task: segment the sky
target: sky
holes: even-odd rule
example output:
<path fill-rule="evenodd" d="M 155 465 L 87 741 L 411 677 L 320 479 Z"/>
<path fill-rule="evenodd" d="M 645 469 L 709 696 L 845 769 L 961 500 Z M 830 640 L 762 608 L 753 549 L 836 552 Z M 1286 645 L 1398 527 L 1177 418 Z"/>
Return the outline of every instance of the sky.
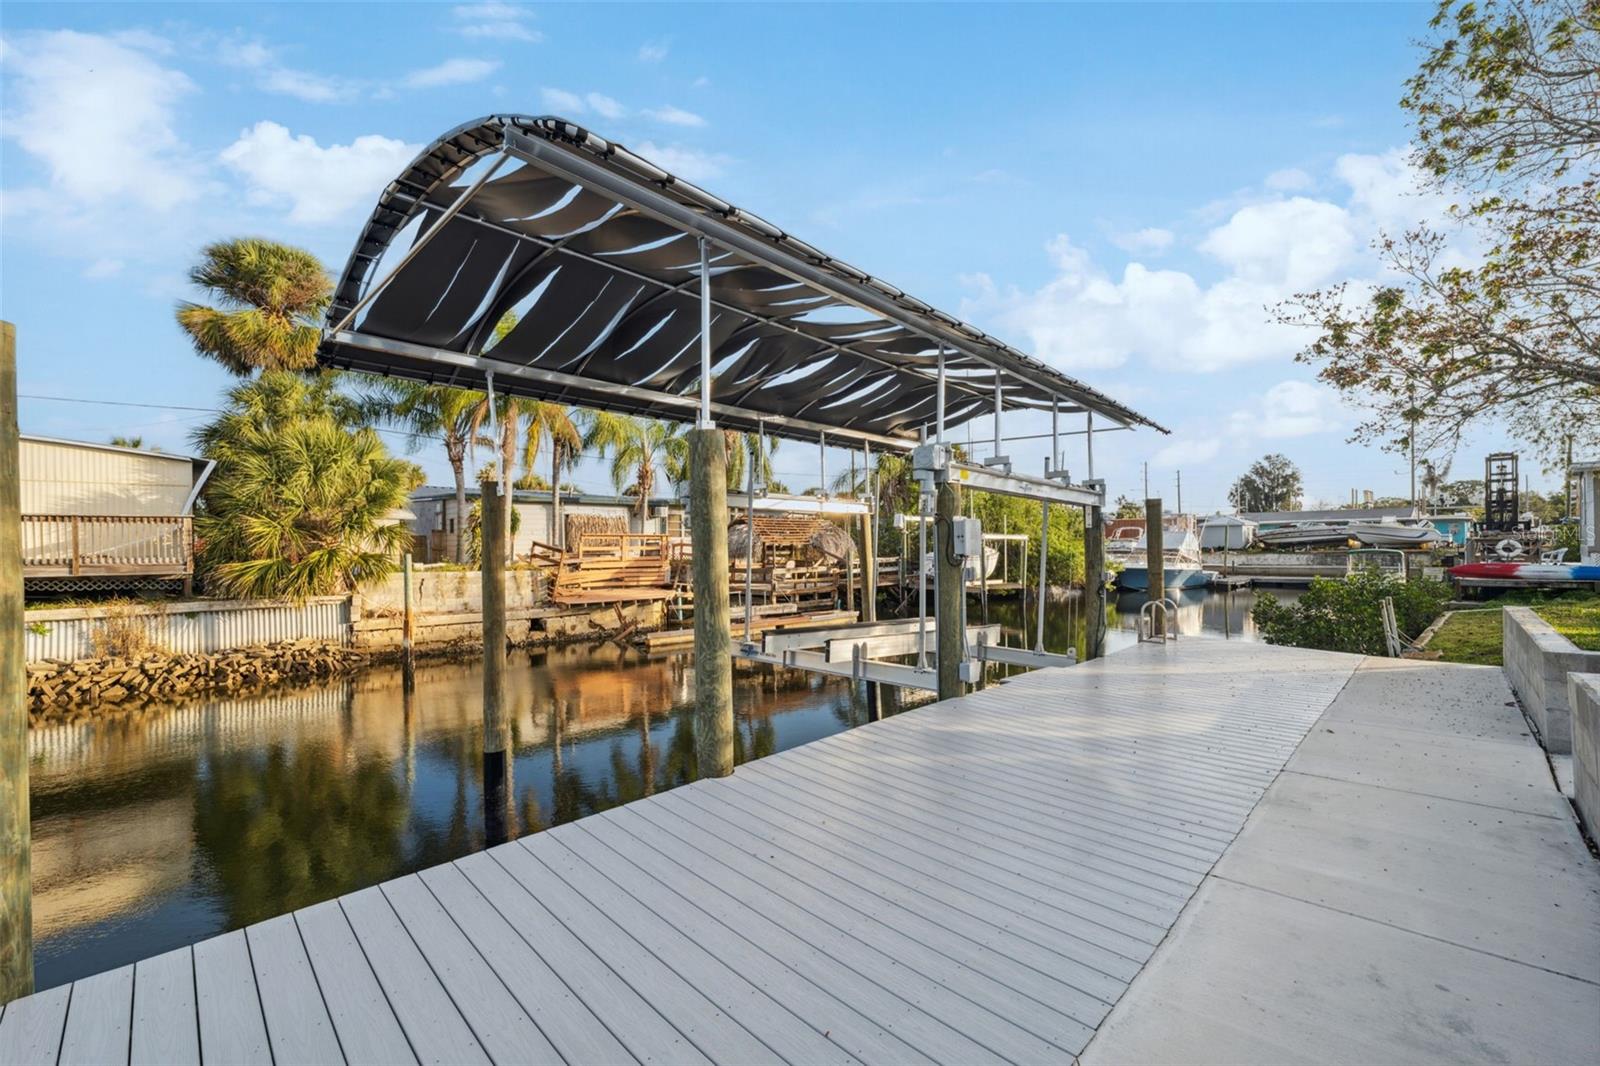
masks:
<path fill-rule="evenodd" d="M 172 318 L 178 301 L 201 298 L 185 277 L 206 242 L 252 234 L 305 246 L 337 273 L 382 188 L 430 140 L 490 112 L 566 116 L 1119 399 L 1172 429 L 1097 436 L 1094 467 L 1113 497 L 1153 494 L 1200 513 L 1228 509 L 1227 488 L 1254 458 L 1281 451 L 1304 471 L 1307 501 L 1347 501 L 1352 489 L 1407 496 L 1406 457 L 1346 442 L 1359 416 L 1293 358 L 1308 338 L 1272 321 L 1268 308 L 1297 291 L 1380 278 L 1371 241 L 1444 212 L 1448 199 L 1422 189 L 1407 163 L 1408 122 L 1398 103 L 1432 4 L 921 6 L 383 4 L 10 4 L 0 8 L 0 316 L 17 324 L 22 432 L 95 441 L 122 434 L 179 453 L 234 379 L 194 353 Z M 797 492 L 818 481 L 817 448 L 786 442 L 775 456 L 779 478 Z M 1479 477 L 1484 453 L 1515 445 L 1491 426 L 1460 445 L 1452 477 Z M 1003 449 L 1028 472 L 1041 467 L 1048 445 L 1017 440 Z M 414 453 L 435 485 L 450 481 L 440 448 Z M 585 462 L 576 478 L 585 489 L 612 491 L 600 464 Z M 1048 417 L 1007 417 L 1005 434 L 1045 432 Z M 1083 476 L 1082 436 L 1067 439 L 1067 467 Z M 828 450 L 829 476 L 849 463 L 844 451 Z M 977 443 L 993 436 L 991 420 L 970 425 Z"/>

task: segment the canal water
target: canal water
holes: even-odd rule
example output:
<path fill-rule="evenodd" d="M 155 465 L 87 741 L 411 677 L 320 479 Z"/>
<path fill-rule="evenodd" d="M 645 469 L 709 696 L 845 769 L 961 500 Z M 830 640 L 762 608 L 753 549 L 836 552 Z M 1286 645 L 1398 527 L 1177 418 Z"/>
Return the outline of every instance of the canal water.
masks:
<path fill-rule="evenodd" d="M 480 668 L 469 662 L 421 665 L 413 692 L 405 692 L 398 670 L 374 672 L 353 680 L 256 696 L 157 705 L 87 723 L 41 726 L 31 733 L 35 950 L 38 988 L 47 988 L 483 849 Z M 508 678 L 515 748 L 508 836 L 527 834 L 691 781 L 695 776 L 691 665 L 687 653 L 654 656 L 609 644 L 514 652 Z M 740 667 L 735 673 L 736 759 L 743 762 L 827 736 L 867 720 L 864 692 L 844 679 Z M 1181 630 L 1251 639 L 1248 591 L 1226 596 L 1186 593 L 1179 608 Z M 1046 644 L 1056 652 L 1083 641 L 1083 615 L 1078 597 L 1064 597 L 1046 607 Z M 1139 601 L 1122 597 L 1113 606 L 1109 647 L 1131 644 Z M 987 608 L 1012 643 L 1022 642 L 1023 605 L 996 599 Z M 1026 611 L 1029 646 L 1036 616 L 1030 599 Z M 983 607 L 974 599 L 968 621 L 977 622 Z"/>

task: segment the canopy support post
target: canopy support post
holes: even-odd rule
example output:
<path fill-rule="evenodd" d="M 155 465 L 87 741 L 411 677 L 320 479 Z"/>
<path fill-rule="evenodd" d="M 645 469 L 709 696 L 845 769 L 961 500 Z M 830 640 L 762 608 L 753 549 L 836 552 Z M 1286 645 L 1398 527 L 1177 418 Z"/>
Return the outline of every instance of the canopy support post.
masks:
<path fill-rule="evenodd" d="M 877 508 L 872 476 L 870 443 L 863 442 L 863 482 L 867 495 L 867 513 L 862 516 L 862 578 L 861 582 L 862 618 L 866 621 L 876 621 L 877 574 L 876 569 L 876 534 Z"/>
<path fill-rule="evenodd" d="M 699 240 L 700 268 L 700 334 L 701 369 L 700 378 L 700 407 L 698 428 L 704 430 L 714 428 L 711 411 L 712 382 L 711 377 L 711 302 L 708 240 L 702 236 Z"/>

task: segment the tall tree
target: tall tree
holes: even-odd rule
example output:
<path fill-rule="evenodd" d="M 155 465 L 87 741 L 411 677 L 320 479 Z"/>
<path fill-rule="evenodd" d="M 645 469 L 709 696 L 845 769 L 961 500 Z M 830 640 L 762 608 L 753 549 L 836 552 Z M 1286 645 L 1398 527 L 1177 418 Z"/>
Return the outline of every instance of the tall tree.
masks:
<path fill-rule="evenodd" d="M 1233 485 L 1229 493 L 1229 499 L 1237 511 L 1248 513 L 1299 510 L 1303 492 L 1302 475 L 1296 466 L 1282 454 L 1272 453 L 1255 462 Z"/>
<path fill-rule="evenodd" d="M 562 528 L 561 478 L 564 473 L 572 469 L 582 448 L 583 436 L 578 424 L 581 417 L 573 408 L 555 402 L 539 401 L 531 404 L 524 449 L 524 468 L 531 471 L 541 447 L 547 448 L 550 465 L 550 487 L 552 494 L 552 541 L 564 548 L 564 532 Z"/>
<path fill-rule="evenodd" d="M 620 494 L 632 493 L 637 499 L 641 523 L 648 519 L 648 504 L 660 476 L 686 470 L 688 446 L 681 424 L 638 418 L 601 411 L 591 417 L 585 444 L 611 460 L 611 481 Z"/>
<path fill-rule="evenodd" d="M 1276 310 L 1281 321 L 1313 328 L 1318 334 L 1298 358 L 1319 367 L 1319 376 L 1369 408 L 1373 415 L 1357 430 L 1358 439 L 1408 444 L 1413 433 L 1419 450 L 1449 454 L 1468 425 L 1492 417 L 1553 458 L 1569 432 L 1585 445 L 1600 443 L 1600 8 L 1599 0 L 1442 0 L 1432 21 L 1434 34 L 1401 102 L 1413 115 L 1416 168 L 1456 203 L 1453 234 L 1427 224 L 1379 240 L 1377 247 L 1391 280 L 1364 294 L 1342 286 L 1294 297 Z M 1479 257 L 1463 253 L 1475 243 L 1488 249 Z"/>
<path fill-rule="evenodd" d="M 342 593 L 361 583 L 387 577 L 412 536 L 409 527 L 391 517 L 422 479 L 416 465 L 390 456 L 375 431 L 350 419 L 353 402 L 340 397 L 321 377 L 309 379 L 289 372 L 271 371 L 230 391 L 228 410 L 193 436 L 205 455 L 217 461 L 217 469 L 206 485 L 203 509 L 195 521 L 198 559 L 209 583 L 229 596 L 303 596 Z"/>
<path fill-rule="evenodd" d="M 241 238 L 209 244 L 202 251 L 201 260 L 189 273 L 189 280 L 212 295 L 219 307 L 180 301 L 175 317 L 200 355 L 213 359 L 238 376 L 264 370 L 305 370 L 315 366 L 315 353 L 320 342 L 320 320 L 331 299 L 332 284 L 322 264 L 310 252 L 261 238 Z"/>
<path fill-rule="evenodd" d="M 455 387 L 394 378 L 379 378 L 365 398 L 365 407 L 374 418 L 414 434 L 411 451 L 416 451 L 416 441 L 432 436 L 442 442 L 454 477 L 456 522 L 455 563 L 462 564 L 468 560 L 465 526 L 467 511 L 467 485 L 465 467 L 474 432 L 474 417 L 484 399 L 483 393 Z"/>

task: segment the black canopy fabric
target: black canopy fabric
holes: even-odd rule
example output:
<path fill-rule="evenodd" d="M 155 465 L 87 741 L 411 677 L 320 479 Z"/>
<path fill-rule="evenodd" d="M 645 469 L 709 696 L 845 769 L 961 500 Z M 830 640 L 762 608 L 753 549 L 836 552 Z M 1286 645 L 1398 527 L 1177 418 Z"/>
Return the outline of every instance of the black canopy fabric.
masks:
<path fill-rule="evenodd" d="M 700 238 L 707 237 L 711 296 L 712 393 L 718 425 L 814 439 L 822 432 L 903 445 L 936 420 L 936 367 L 941 346 L 946 353 L 948 426 L 993 412 L 997 380 L 1003 407 L 1092 412 L 1119 425 L 1161 427 L 1133 410 L 656 167 L 621 147 L 559 118 L 492 116 L 457 128 L 428 148 L 383 193 L 337 285 L 319 357 L 324 364 L 482 388 L 493 371 L 495 390 L 646 415 L 692 419 L 698 401 L 701 365 Z M 483 175 L 501 151 L 509 157 L 486 181 Z M 495 329 L 513 310 L 519 317 L 509 332 Z M 413 251 L 415 255 L 390 277 L 391 265 Z M 359 310 L 364 293 L 383 285 Z"/>

